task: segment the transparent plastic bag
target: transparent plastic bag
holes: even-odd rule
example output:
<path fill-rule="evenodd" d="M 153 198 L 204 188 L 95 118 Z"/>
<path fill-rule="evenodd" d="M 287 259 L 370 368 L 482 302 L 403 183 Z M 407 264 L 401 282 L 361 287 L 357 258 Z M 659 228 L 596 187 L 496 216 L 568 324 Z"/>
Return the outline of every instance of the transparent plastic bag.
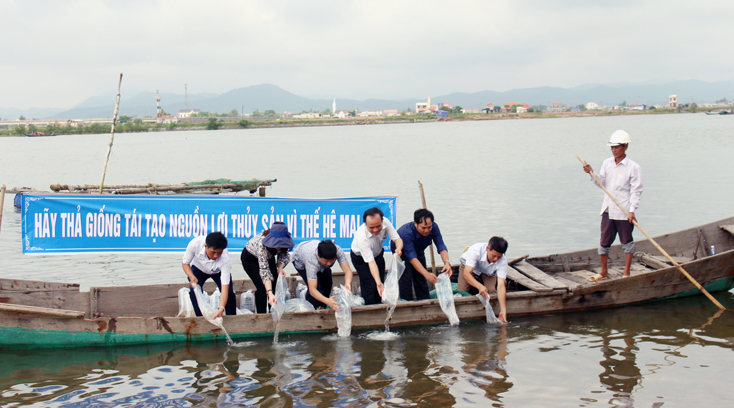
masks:
<path fill-rule="evenodd" d="M 358 295 L 353 295 L 352 298 L 352 303 L 349 305 L 352 307 L 356 307 L 363 306 L 364 304 L 364 299 L 362 296 Z"/>
<path fill-rule="evenodd" d="M 217 310 L 212 308 L 210 304 L 205 300 L 204 292 L 202 291 L 201 286 L 197 284 L 194 289 L 195 296 L 197 300 L 198 305 L 203 317 L 208 321 L 217 326 L 223 329 L 222 320 L 221 316 L 215 319 L 214 317 L 217 311 Z"/>
<path fill-rule="evenodd" d="M 305 301 L 306 300 L 306 296 L 308 292 L 308 287 L 304 284 L 299 282 L 296 289 L 296 297 Z"/>
<path fill-rule="evenodd" d="M 220 306 L 221 294 L 219 290 L 219 288 L 216 288 L 209 298 L 210 304 L 213 309 L 217 310 Z"/>
<path fill-rule="evenodd" d="M 394 255 L 393 261 L 385 279 L 384 288 L 382 295 L 382 302 L 391 305 L 396 305 L 399 298 L 399 289 L 398 282 L 405 268 L 404 263 L 400 257 Z"/>
<path fill-rule="evenodd" d="M 503 322 L 498 319 L 494 313 L 490 303 L 488 299 L 484 298 L 480 293 L 476 295 L 485 308 L 486 314 L 486 322 L 492 324 L 503 324 Z"/>
<path fill-rule="evenodd" d="M 241 294 L 240 301 L 240 305 L 239 309 L 244 311 L 245 309 L 251 313 L 256 313 L 255 300 L 255 295 L 251 289 Z"/>
<path fill-rule="evenodd" d="M 309 311 L 314 311 L 315 309 L 311 303 L 303 299 L 299 298 L 296 298 L 285 301 L 285 306 L 284 313 L 300 312 Z"/>
<path fill-rule="evenodd" d="M 177 317 L 196 317 L 195 312 L 190 297 L 190 287 L 184 287 L 179 290 L 178 294 L 179 306 L 179 311 Z"/>
<path fill-rule="evenodd" d="M 286 301 L 286 294 L 288 290 L 286 279 L 284 276 L 279 276 L 277 280 L 276 287 L 274 293 L 276 300 L 276 304 L 271 307 L 271 311 L 273 319 L 277 325 L 280 320 L 282 315 L 285 311 Z"/>
<path fill-rule="evenodd" d="M 354 296 L 351 291 L 348 290 L 341 284 L 339 288 L 334 288 L 336 299 L 339 305 L 339 311 L 334 312 L 338 326 L 338 337 L 348 337 L 351 335 L 352 321 L 351 308 L 354 303 Z"/>
<path fill-rule="evenodd" d="M 451 325 L 459 325 L 459 320 L 455 308 L 452 287 L 450 279 L 447 273 L 441 273 L 438 277 L 438 281 L 436 285 L 436 291 L 438 300 L 442 310 L 447 316 Z"/>

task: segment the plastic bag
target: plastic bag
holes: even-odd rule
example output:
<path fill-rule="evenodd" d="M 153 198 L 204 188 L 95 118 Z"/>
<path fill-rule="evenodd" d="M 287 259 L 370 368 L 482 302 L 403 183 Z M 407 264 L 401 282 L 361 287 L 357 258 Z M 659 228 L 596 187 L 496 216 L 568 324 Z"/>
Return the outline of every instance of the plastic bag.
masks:
<path fill-rule="evenodd" d="M 219 290 L 219 288 L 216 288 L 209 298 L 210 304 L 212 308 L 216 310 L 219 308 L 220 304 L 221 294 Z"/>
<path fill-rule="evenodd" d="M 399 289 L 398 282 L 405 268 L 404 263 L 400 257 L 394 256 L 390 269 L 387 274 L 384 284 L 384 289 L 382 295 L 382 303 L 386 303 L 390 305 L 396 305 L 399 297 Z"/>
<path fill-rule="evenodd" d="M 217 326 L 223 329 L 222 320 L 221 316 L 215 319 L 214 317 L 217 311 L 217 310 L 212 308 L 210 304 L 205 300 L 204 292 L 202 291 L 201 286 L 197 284 L 194 289 L 195 296 L 197 300 L 198 305 L 203 317 L 208 321 Z"/>
<path fill-rule="evenodd" d="M 451 325 L 459 325 L 459 320 L 455 308 L 451 282 L 447 273 L 441 273 L 438 277 L 438 281 L 436 285 L 436 291 L 438 300 L 442 310 L 447 316 Z"/>
<path fill-rule="evenodd" d="M 305 301 L 306 300 L 306 296 L 308 292 L 308 287 L 304 284 L 299 282 L 296 289 L 296 297 Z"/>
<path fill-rule="evenodd" d="M 284 313 L 300 312 L 309 311 L 314 311 L 315 309 L 311 303 L 305 300 L 299 298 L 296 298 L 285 301 L 285 308 Z"/>
<path fill-rule="evenodd" d="M 278 324 L 283 313 L 284 313 L 286 304 L 286 294 L 288 290 L 286 279 L 284 276 L 279 276 L 277 280 L 276 287 L 274 293 L 276 300 L 276 304 L 271 307 L 271 311 L 273 319 L 277 325 Z"/>
<path fill-rule="evenodd" d="M 348 290 L 341 284 L 339 288 L 334 288 L 336 299 L 339 305 L 339 310 L 335 312 L 338 328 L 338 337 L 347 337 L 351 336 L 352 320 L 351 308 L 354 303 L 354 296 L 351 291 Z"/>
<path fill-rule="evenodd" d="M 184 287 L 179 290 L 178 294 L 179 306 L 179 311 L 177 317 L 196 317 L 195 312 L 190 297 L 190 287 Z"/>
<path fill-rule="evenodd" d="M 236 308 L 236 315 L 253 314 L 253 312 L 247 309 Z"/>
<path fill-rule="evenodd" d="M 239 309 L 248 311 L 251 313 L 256 313 L 255 300 L 255 295 L 251 289 L 241 294 L 240 305 Z"/>
<path fill-rule="evenodd" d="M 350 305 L 350 307 L 356 307 L 363 306 L 364 304 L 364 299 L 362 296 L 358 295 L 352 295 L 352 301 Z"/>
<path fill-rule="evenodd" d="M 488 299 L 484 298 L 481 294 L 476 294 L 477 298 L 479 298 L 480 302 L 484 305 L 486 313 L 486 322 L 492 324 L 503 324 L 503 322 L 498 319 L 494 313 L 490 303 Z"/>

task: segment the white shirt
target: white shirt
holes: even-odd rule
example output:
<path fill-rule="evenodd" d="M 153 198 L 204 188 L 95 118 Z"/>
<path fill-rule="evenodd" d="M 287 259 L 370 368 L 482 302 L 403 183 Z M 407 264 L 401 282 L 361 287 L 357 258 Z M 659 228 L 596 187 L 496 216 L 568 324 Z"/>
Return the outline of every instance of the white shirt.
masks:
<path fill-rule="evenodd" d="M 600 181 L 626 211 L 634 213 L 639 206 L 641 195 L 643 191 L 642 175 L 641 168 L 638 164 L 626 157 L 617 165 L 613 156 L 604 161 L 598 175 Z M 627 218 L 624 213 L 614 202 L 609 196 L 605 193 L 600 215 L 608 211 L 610 220 L 626 220 Z M 591 180 L 598 185 L 595 180 Z"/>
<path fill-rule="evenodd" d="M 227 249 L 224 249 L 222 254 L 217 260 L 211 260 L 206 253 L 205 242 L 206 236 L 199 236 L 190 241 L 183 256 L 183 263 L 195 266 L 203 273 L 210 275 L 221 273 L 220 279 L 222 284 L 231 284 L 231 260 Z"/>
<path fill-rule="evenodd" d="M 506 280 L 508 264 L 504 253 L 497 262 L 490 263 L 487 258 L 487 243 L 481 242 L 473 245 L 465 252 L 461 256 L 459 260 L 460 263 L 474 268 L 473 273 L 477 275 L 485 274 L 489 276 L 495 275 Z"/>
<path fill-rule="evenodd" d="M 382 230 L 376 236 L 369 232 L 365 223 L 360 226 L 355 233 L 353 239 L 351 246 L 351 251 L 356 255 L 360 255 L 363 259 L 365 263 L 374 261 L 376 253 L 378 256 L 383 249 L 383 242 L 389 237 L 394 241 L 400 238 L 392 224 L 388 219 L 383 217 Z"/>

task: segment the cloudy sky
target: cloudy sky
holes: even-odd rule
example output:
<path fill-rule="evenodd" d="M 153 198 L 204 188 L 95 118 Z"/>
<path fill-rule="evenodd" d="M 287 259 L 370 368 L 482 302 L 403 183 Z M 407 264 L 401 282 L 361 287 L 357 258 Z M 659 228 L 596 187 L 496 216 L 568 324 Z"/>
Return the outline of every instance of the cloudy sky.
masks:
<path fill-rule="evenodd" d="M 539 86 L 571 87 L 587 83 L 654 82 L 693 79 L 712 81 L 734 79 L 732 44 L 734 2 L 727 0 L 701 2 L 645 1 L 377 1 L 142 1 L 42 1 L 0 0 L 0 107 L 70 107 L 92 96 L 116 93 L 118 74 L 124 72 L 123 93 L 134 94 L 142 90 L 182 94 L 187 83 L 189 93 L 221 93 L 234 89 L 268 82 L 301 96 L 316 98 L 410 98 L 458 92 L 498 91 Z"/>

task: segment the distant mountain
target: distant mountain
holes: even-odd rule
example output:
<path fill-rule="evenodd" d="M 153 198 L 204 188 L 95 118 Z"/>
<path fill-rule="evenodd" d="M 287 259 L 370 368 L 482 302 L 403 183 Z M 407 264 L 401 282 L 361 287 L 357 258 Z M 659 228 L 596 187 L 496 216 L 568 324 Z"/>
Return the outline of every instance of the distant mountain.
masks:
<path fill-rule="evenodd" d="M 0 108 L 0 118 L 10 120 L 14 120 L 18 119 L 21 115 L 28 119 L 39 118 L 45 118 L 56 114 L 65 111 L 65 109 L 59 108 L 38 108 L 34 107 L 26 109 L 22 109 L 10 107 L 8 108 Z"/>
<path fill-rule="evenodd" d="M 512 90 L 504 92 L 483 91 L 471 94 L 457 93 L 432 97 L 432 103 L 449 102 L 452 106 L 473 107 L 480 107 L 490 103 L 502 105 L 506 102 L 522 102 L 531 105 L 547 105 L 553 102 L 560 102 L 564 104 L 573 106 L 593 101 L 603 105 L 613 106 L 625 101 L 629 103 L 643 103 L 648 105 L 663 104 L 668 102 L 668 96 L 675 93 L 681 102 L 711 103 L 725 97 L 730 100 L 734 99 L 734 81 L 721 81 L 712 83 L 695 80 L 689 80 L 660 84 L 618 84 L 610 85 L 588 84 L 572 88 L 543 87 Z"/>
<path fill-rule="evenodd" d="M 570 88 L 542 87 L 510 90 L 505 92 L 485 91 L 473 93 L 454 93 L 430 97 L 433 104 L 446 102 L 454 106 L 480 108 L 490 103 L 501 105 L 507 102 L 522 102 L 534 106 L 558 102 L 573 106 L 593 101 L 603 105 L 617 105 L 622 102 L 653 105 L 667 103 L 669 95 L 676 94 L 681 102 L 709 103 L 724 98 L 734 101 L 734 80 L 713 82 L 689 80 L 664 83 L 649 81 L 645 83 L 585 84 Z M 296 95 L 275 85 L 263 84 L 232 90 L 221 95 L 206 93 L 189 95 L 189 108 L 210 112 L 225 113 L 234 110 L 250 113 L 256 110 L 263 112 L 271 109 L 279 113 L 287 111 L 297 113 L 306 110 L 321 111 L 332 108 L 333 99 L 312 99 Z M 20 116 L 56 119 L 75 119 L 99 117 L 113 117 L 115 95 L 102 95 L 89 98 L 68 110 L 35 108 L 23 110 L 11 108 L 0 109 L 0 117 L 14 119 Z M 336 99 L 337 110 L 353 110 L 415 109 L 415 102 L 425 101 L 425 97 L 394 100 L 376 99 L 361 100 Z M 156 115 L 155 93 L 151 92 L 142 92 L 129 97 L 122 96 L 119 114 L 139 117 Z M 174 115 L 185 106 L 184 95 L 163 93 L 161 97 L 163 110 Z"/>

